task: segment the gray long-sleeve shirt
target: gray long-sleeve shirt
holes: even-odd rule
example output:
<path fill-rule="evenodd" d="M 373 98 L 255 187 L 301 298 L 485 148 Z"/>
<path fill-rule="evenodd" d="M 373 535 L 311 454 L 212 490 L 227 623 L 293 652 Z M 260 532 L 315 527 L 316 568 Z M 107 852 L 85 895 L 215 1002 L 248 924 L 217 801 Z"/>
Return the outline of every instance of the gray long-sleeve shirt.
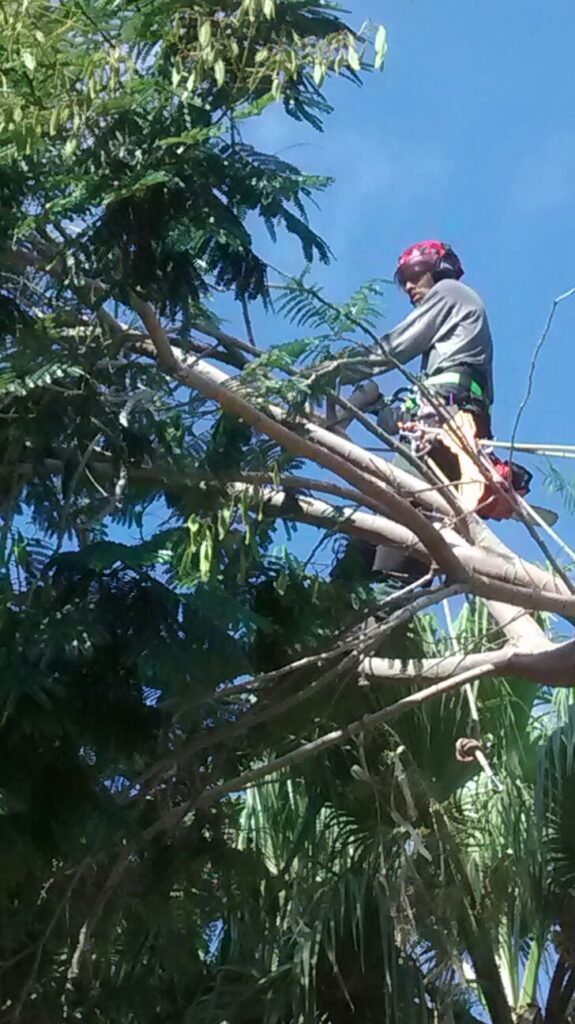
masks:
<path fill-rule="evenodd" d="M 454 369 L 468 368 L 472 373 L 475 367 L 479 378 L 486 390 L 487 401 L 491 404 L 494 396 L 492 367 L 493 357 L 493 343 L 485 307 L 479 295 L 469 287 L 454 279 L 445 279 L 436 283 L 417 307 L 394 329 L 380 339 L 379 346 L 374 349 L 374 356 L 382 358 L 377 368 L 367 373 L 346 374 L 347 382 L 351 383 L 393 369 L 393 364 L 386 365 L 386 356 L 391 356 L 403 365 L 421 354 L 422 358 L 421 370 L 428 378 L 438 373 Z"/>

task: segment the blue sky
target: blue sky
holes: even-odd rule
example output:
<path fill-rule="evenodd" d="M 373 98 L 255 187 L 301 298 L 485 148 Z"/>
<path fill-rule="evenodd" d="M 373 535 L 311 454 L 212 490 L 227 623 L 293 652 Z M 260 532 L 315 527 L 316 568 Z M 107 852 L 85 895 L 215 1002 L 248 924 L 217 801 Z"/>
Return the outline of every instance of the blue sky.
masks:
<path fill-rule="evenodd" d="M 423 0 L 389 0 L 384 6 L 371 0 L 354 0 L 348 20 L 356 28 L 367 18 L 386 24 L 389 48 L 384 72 L 368 75 L 361 89 L 338 80 L 329 85 L 328 94 L 335 107 L 322 135 L 288 118 L 276 107 L 250 125 L 248 138 L 264 150 L 274 152 L 309 171 L 334 176 L 335 184 L 320 199 L 320 209 L 312 213 L 312 224 L 333 248 L 334 260 L 329 268 L 317 267 L 314 276 L 335 299 L 342 299 L 366 279 L 391 276 L 398 251 L 418 238 L 437 237 L 450 241 L 463 258 L 468 283 L 479 290 L 487 304 L 495 340 L 496 403 L 493 418 L 497 437 L 508 439 L 525 387 L 532 352 L 544 326 L 553 298 L 575 285 L 575 78 L 572 67 L 575 32 L 575 6 L 567 0 L 547 4 L 515 0 L 469 4 L 448 0 L 432 4 Z M 559 307 L 552 331 L 536 368 L 535 391 L 522 420 L 519 440 L 575 443 L 575 426 L 571 410 L 575 402 L 575 297 Z M 295 272 L 302 267 L 296 243 L 284 237 L 275 247 L 256 229 L 260 251 L 275 264 Z M 286 340 L 292 331 L 275 318 L 256 317 L 259 344 Z M 403 295 L 389 287 L 381 333 L 409 312 Z M 532 498 L 561 509 L 560 502 L 535 486 Z M 575 542 L 575 527 L 565 512 L 561 523 L 565 538 Z M 503 530 L 525 554 L 531 548 L 507 526 Z M 559 466 L 569 475 L 575 463 L 564 461 Z"/>

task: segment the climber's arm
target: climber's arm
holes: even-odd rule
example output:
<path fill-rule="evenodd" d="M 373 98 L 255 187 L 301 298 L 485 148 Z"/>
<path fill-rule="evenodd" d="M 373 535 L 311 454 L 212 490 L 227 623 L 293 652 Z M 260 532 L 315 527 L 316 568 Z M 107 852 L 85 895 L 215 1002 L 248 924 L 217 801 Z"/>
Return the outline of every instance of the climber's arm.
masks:
<path fill-rule="evenodd" d="M 397 363 L 403 365 L 425 352 L 431 347 L 434 338 L 445 317 L 445 298 L 432 289 L 419 306 L 395 328 L 380 339 L 377 345 L 373 346 L 371 355 L 363 362 L 343 367 L 339 379 L 341 384 L 355 384 L 393 369 Z"/>

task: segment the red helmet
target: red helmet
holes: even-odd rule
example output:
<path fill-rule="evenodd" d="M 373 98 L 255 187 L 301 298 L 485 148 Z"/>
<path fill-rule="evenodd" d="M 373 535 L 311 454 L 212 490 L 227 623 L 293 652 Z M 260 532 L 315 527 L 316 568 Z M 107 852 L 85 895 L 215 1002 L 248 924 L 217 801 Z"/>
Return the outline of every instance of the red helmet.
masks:
<path fill-rule="evenodd" d="M 414 244 L 401 253 L 395 274 L 395 280 L 400 285 L 404 285 L 409 278 L 410 272 L 431 272 L 437 281 L 443 278 L 460 279 L 465 272 L 458 256 L 448 244 L 435 240 L 428 240 Z"/>

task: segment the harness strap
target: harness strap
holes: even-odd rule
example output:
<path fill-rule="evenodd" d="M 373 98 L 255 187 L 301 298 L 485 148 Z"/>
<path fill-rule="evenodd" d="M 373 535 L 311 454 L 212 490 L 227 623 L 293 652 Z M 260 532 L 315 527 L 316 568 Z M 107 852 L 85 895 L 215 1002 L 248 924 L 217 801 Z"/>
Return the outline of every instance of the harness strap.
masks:
<path fill-rule="evenodd" d="M 425 381 L 426 385 L 431 387 L 445 385 L 452 385 L 466 387 L 473 396 L 484 400 L 485 391 L 481 384 L 471 376 L 470 372 L 446 371 L 439 373 L 430 375 Z"/>

